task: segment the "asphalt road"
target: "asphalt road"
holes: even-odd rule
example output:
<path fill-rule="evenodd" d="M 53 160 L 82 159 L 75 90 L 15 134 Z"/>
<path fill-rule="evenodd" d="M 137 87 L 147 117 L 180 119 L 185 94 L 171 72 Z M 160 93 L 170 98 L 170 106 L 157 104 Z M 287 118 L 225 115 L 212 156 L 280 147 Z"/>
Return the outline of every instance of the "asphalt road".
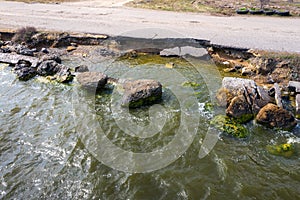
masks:
<path fill-rule="evenodd" d="M 17 2 L 0 1 L 0 29 L 14 28 L 19 28 L 25 26 L 33 26 L 39 29 L 60 31 L 77 32 L 84 32 L 113 35 L 122 35 L 138 37 L 148 37 L 152 38 L 165 37 L 189 37 L 209 40 L 213 43 L 230 46 L 280 51 L 300 52 L 300 18 L 287 17 L 270 17 L 248 16 L 220 17 L 194 13 L 180 13 L 164 11 L 158 11 L 129 8 L 121 5 L 127 0 L 113 0 L 103 1 L 99 0 L 57 4 L 29 4 Z"/>

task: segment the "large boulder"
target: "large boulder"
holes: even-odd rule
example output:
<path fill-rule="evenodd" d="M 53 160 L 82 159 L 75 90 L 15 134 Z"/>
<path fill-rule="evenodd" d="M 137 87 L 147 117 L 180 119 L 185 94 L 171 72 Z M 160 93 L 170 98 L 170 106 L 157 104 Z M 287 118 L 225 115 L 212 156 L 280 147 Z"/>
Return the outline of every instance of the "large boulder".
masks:
<path fill-rule="evenodd" d="M 90 90 L 95 90 L 95 91 L 103 88 L 107 82 L 108 77 L 104 74 L 100 72 L 84 72 L 78 74 L 77 77 L 78 82 L 80 83 L 83 88 Z"/>
<path fill-rule="evenodd" d="M 288 111 L 274 104 L 270 103 L 269 103 L 260 110 L 256 117 L 256 119 L 257 123 L 265 125 L 272 128 L 281 128 L 285 130 L 290 130 L 297 125 L 297 123 L 293 115 Z"/>
<path fill-rule="evenodd" d="M 222 83 L 222 87 L 217 95 L 217 99 L 219 104 L 227 107 L 226 111 L 227 115 L 232 117 L 244 119 L 246 121 L 250 120 L 252 116 L 257 114 L 261 108 L 271 101 L 270 97 L 265 89 L 257 85 L 253 80 L 247 79 L 228 77 L 224 77 Z"/>
<path fill-rule="evenodd" d="M 162 94 L 162 86 L 160 82 L 154 80 L 150 80 L 144 79 L 143 80 L 125 81 L 122 85 L 124 92 L 122 100 L 122 106 L 129 106 L 129 108 L 133 108 L 140 107 L 140 106 L 152 104 L 160 100 L 161 100 Z"/>

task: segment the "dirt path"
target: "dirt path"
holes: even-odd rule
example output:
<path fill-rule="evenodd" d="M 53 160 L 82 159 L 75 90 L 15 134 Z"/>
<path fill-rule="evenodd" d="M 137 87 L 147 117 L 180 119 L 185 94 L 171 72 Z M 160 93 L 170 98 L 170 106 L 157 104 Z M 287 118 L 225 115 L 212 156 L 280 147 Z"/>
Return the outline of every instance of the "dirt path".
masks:
<path fill-rule="evenodd" d="M 100 0 L 57 4 L 28 4 L 17 2 L 0 1 L 0 29 L 13 28 L 18 28 L 24 26 L 33 26 L 39 29 L 76 32 L 87 32 L 114 35 L 123 35 L 139 37 L 190 37 L 210 40 L 214 43 L 219 44 L 240 47 L 258 48 L 258 49 L 282 51 L 300 52 L 300 18 L 291 18 L 243 16 L 231 17 L 219 17 L 193 13 L 181 13 L 136 9 L 124 7 L 121 4 L 127 0 L 109 0 L 104 3 Z"/>

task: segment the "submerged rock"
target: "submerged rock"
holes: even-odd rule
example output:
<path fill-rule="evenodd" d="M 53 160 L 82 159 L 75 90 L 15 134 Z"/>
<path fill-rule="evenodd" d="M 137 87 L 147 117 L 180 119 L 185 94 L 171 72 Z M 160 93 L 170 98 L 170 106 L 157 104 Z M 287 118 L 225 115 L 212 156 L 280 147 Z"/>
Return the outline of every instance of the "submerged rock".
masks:
<path fill-rule="evenodd" d="M 90 90 L 95 90 L 95 91 L 103 88 L 107 82 L 108 77 L 104 74 L 100 72 L 84 72 L 78 74 L 77 77 L 78 82 L 80 83 L 83 88 Z"/>
<path fill-rule="evenodd" d="M 290 130 L 296 126 L 298 124 L 297 123 L 294 116 L 288 111 L 275 105 L 276 104 L 269 103 L 260 110 L 256 117 L 256 119 L 257 123 L 265 125 L 272 128 L 281 128 L 285 130 Z"/>
<path fill-rule="evenodd" d="M 124 92 L 122 100 L 122 106 L 129 106 L 130 108 L 134 108 L 146 105 L 152 104 L 156 102 L 161 100 L 162 94 L 162 87 L 161 83 L 157 81 L 144 79 L 145 80 L 125 81 L 122 85 L 124 89 Z"/>
<path fill-rule="evenodd" d="M 290 157 L 294 154 L 295 150 L 295 148 L 292 144 L 284 143 L 285 144 L 273 145 L 269 145 L 266 147 L 268 152 L 274 155 L 282 156 L 285 157 L 289 158 Z"/>

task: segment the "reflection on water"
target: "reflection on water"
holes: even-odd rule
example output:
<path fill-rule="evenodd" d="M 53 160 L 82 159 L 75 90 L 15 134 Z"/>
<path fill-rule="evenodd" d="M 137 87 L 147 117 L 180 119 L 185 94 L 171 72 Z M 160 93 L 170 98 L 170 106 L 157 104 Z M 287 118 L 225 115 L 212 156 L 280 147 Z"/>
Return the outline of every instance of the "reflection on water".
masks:
<path fill-rule="evenodd" d="M 300 165 L 299 154 L 289 159 L 271 155 L 265 149 L 266 145 L 289 141 L 294 141 L 299 149 L 299 126 L 292 132 L 285 132 L 267 129 L 250 122 L 247 126 L 251 133 L 247 140 L 238 140 L 221 134 L 218 142 L 210 154 L 202 159 L 198 158 L 199 150 L 207 130 L 211 114 L 205 110 L 203 105 L 210 101 L 210 94 L 207 87 L 205 78 L 209 72 L 209 66 L 201 61 L 194 60 L 192 65 L 175 58 L 160 58 L 159 62 L 145 62 L 145 56 L 142 62 L 124 60 L 91 62 L 93 70 L 102 71 L 113 77 L 120 77 L 130 71 L 133 79 L 154 70 L 166 69 L 165 64 L 170 62 L 175 63 L 176 70 L 188 80 L 200 84 L 192 89 L 199 104 L 198 109 L 193 111 L 199 114 L 199 126 L 195 137 L 191 145 L 185 153 L 173 163 L 166 167 L 150 173 L 127 173 L 115 170 L 103 164 L 94 157 L 82 141 L 77 131 L 80 123 L 80 118 L 74 118 L 73 96 L 74 88 L 79 89 L 77 85 L 65 85 L 39 82 L 35 79 L 27 82 L 18 82 L 8 68 L 1 64 L 0 77 L 0 160 L 0 197 L 4 199 L 178 199 L 219 199 L 225 197 L 229 199 L 296 199 L 299 195 Z M 114 114 L 111 109 L 112 88 L 108 88 L 94 96 L 95 104 L 93 108 L 106 135 L 116 146 L 136 152 L 149 152 L 162 147 L 171 142 L 180 123 L 180 103 L 172 91 L 176 81 L 164 85 L 163 105 L 167 114 L 163 115 L 166 122 L 161 132 L 149 138 L 133 137 L 123 132 L 116 124 Z M 149 124 L 149 106 L 141 109 L 132 110 L 130 114 L 134 117 L 135 122 L 145 125 Z M 76 65 L 79 61 L 74 60 L 66 63 L 70 65 Z M 154 56 L 152 60 L 159 59 Z M 210 85 L 215 81 L 210 80 Z"/>

